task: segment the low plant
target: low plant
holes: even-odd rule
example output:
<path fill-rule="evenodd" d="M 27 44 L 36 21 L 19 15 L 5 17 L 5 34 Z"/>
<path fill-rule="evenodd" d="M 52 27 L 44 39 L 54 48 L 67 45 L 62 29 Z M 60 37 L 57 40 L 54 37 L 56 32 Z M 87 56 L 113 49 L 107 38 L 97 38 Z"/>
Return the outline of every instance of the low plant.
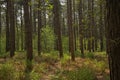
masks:
<path fill-rule="evenodd" d="M 88 54 L 87 52 L 85 56 L 88 58 L 93 59 L 94 57 L 94 53 L 90 52 Z"/>
<path fill-rule="evenodd" d="M 107 67 L 106 63 L 103 61 L 96 62 L 98 61 L 95 62 L 96 68 L 97 70 L 103 72 L 104 72 Z"/>
<path fill-rule="evenodd" d="M 30 80 L 40 80 L 40 76 L 41 78 L 40 74 L 34 71 L 33 70 L 30 74 Z"/>
<path fill-rule="evenodd" d="M 63 65 L 67 64 L 70 59 L 70 56 L 66 54 L 64 54 L 64 56 L 60 61 L 61 65 Z"/>
<path fill-rule="evenodd" d="M 66 76 L 67 76 L 67 80 L 96 80 L 96 77 L 94 72 L 91 68 L 87 67 L 83 67 L 76 70 L 70 71 L 65 72 Z"/>
<path fill-rule="evenodd" d="M 6 63 L 7 64 L 3 64 L 0 69 L 0 80 L 15 80 L 15 70 L 12 64 Z"/>

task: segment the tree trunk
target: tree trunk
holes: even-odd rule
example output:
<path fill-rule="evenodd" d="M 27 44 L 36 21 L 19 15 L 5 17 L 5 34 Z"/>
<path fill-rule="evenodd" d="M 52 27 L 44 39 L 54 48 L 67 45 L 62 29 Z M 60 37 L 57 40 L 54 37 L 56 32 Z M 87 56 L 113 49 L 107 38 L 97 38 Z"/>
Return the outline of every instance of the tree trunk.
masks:
<path fill-rule="evenodd" d="M 9 4 L 8 1 L 10 0 L 5 0 L 7 1 L 7 5 L 6 16 L 6 51 L 7 53 L 10 49 L 10 18 L 9 14 L 10 10 L 9 12 L 10 9 L 9 8 Z"/>
<path fill-rule="evenodd" d="M 101 0 L 100 5 L 100 20 L 99 24 L 100 36 L 100 49 L 102 52 L 104 48 L 103 44 L 104 46 L 103 41 L 103 35 L 104 37 L 103 32 L 104 32 L 103 25 L 104 27 L 103 22 L 103 4 Z"/>
<path fill-rule="evenodd" d="M 72 0 L 67 0 L 67 22 L 69 33 L 69 51 L 71 54 L 71 60 L 74 61 L 75 61 L 74 47 L 74 42 L 73 35 L 73 31 L 72 18 Z"/>
<path fill-rule="evenodd" d="M 33 9 L 34 7 L 33 14 L 33 31 L 35 35 L 37 31 L 37 24 L 36 26 L 37 21 L 36 23 L 37 13 L 36 15 L 37 11 L 36 8 L 35 10 L 36 6 L 35 4 L 34 6 Z"/>
<path fill-rule="evenodd" d="M 56 45 L 57 43 L 57 47 L 59 51 L 59 57 L 62 58 L 63 56 L 62 42 L 61 33 L 61 29 L 60 16 L 60 1 L 59 0 L 55 0 L 53 1 L 54 9 L 53 11 L 54 15 L 54 27 L 56 31 L 55 30 L 57 38 L 56 43 L 57 41 Z"/>
<path fill-rule="evenodd" d="M 41 45 L 41 33 L 42 23 L 41 10 L 41 0 L 39 0 L 38 9 L 39 9 L 38 12 L 38 55 L 42 54 L 41 53 L 41 48 L 42 50 Z"/>
<path fill-rule="evenodd" d="M 80 48 L 82 56 L 83 57 L 84 57 L 84 53 L 83 42 L 83 7 L 82 9 L 83 5 L 82 6 L 83 1 L 81 0 L 80 0 L 79 5 L 79 30 L 80 36 L 79 34 L 80 38 Z"/>
<path fill-rule="evenodd" d="M 8 0 L 9 7 L 10 11 L 9 16 L 10 14 L 10 57 L 13 57 L 14 56 L 15 48 L 15 22 L 14 9 L 14 0 Z"/>
<path fill-rule="evenodd" d="M 95 41 L 95 27 L 94 14 L 94 0 L 92 0 L 92 6 L 91 4 L 92 10 L 91 8 L 92 12 L 91 10 L 92 14 L 91 12 L 92 16 L 91 14 L 92 20 L 91 18 L 92 22 L 92 26 L 91 28 L 92 36 L 91 42 L 92 44 L 92 48 L 91 46 L 93 53 L 95 50 L 95 43 L 94 45 Z"/>
<path fill-rule="evenodd" d="M 33 53 L 32 42 L 32 27 L 30 19 L 32 19 L 30 17 L 29 4 L 29 0 L 24 0 L 24 13 L 25 27 L 25 39 L 26 45 L 25 43 L 26 47 L 27 55 L 27 60 L 32 61 L 33 57 Z"/>
<path fill-rule="evenodd" d="M 75 52 L 77 49 L 77 41 L 76 38 L 77 40 L 76 36 L 77 38 L 76 33 L 76 20 L 75 11 L 76 13 L 75 9 L 76 11 L 75 4 L 75 0 L 73 0 L 73 14 L 74 18 L 73 21 L 73 25 L 74 29 L 73 27 L 74 31 L 74 40 Z"/>
<path fill-rule="evenodd" d="M 88 49 L 90 53 L 91 51 L 91 0 L 88 0 Z"/>
<path fill-rule="evenodd" d="M 15 16 L 14 14 L 15 18 L 15 22 L 16 32 L 16 50 L 19 51 L 19 40 L 20 42 L 19 33 L 19 29 L 17 19 L 17 15 L 18 11 L 17 13 L 18 8 L 19 7 L 15 6 Z"/>
<path fill-rule="evenodd" d="M 23 18 L 22 7 L 21 8 L 21 50 L 25 49 L 24 48 L 24 40 L 23 35 L 24 37 L 24 32 L 23 29 L 24 31 L 23 26 L 24 26 L 23 23 Z"/>
<path fill-rule="evenodd" d="M 107 23 L 106 25 L 107 39 L 107 51 L 109 58 L 110 74 L 110 80 L 120 80 L 120 59 L 119 61 L 120 57 L 120 0 L 106 0 L 107 12 L 107 21 L 106 19 Z"/>
<path fill-rule="evenodd" d="M 1 17 L 1 10 L 2 12 L 1 7 L 2 7 L 0 2 L 0 54 L 1 52 L 1 33 L 2 25 L 1 20 L 2 22 Z"/>

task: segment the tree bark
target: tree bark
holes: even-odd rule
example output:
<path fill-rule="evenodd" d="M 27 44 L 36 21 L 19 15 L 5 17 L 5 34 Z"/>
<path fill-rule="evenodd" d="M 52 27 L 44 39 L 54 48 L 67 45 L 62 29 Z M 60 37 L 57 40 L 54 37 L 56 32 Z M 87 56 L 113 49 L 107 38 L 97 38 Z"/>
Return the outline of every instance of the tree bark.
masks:
<path fill-rule="evenodd" d="M 24 37 L 24 32 L 23 25 L 24 27 L 23 22 L 23 12 L 22 14 L 23 7 L 21 7 L 21 50 L 24 50 L 24 40 L 23 35 Z"/>
<path fill-rule="evenodd" d="M 42 54 L 41 53 L 41 48 L 42 50 L 41 45 L 41 33 L 42 23 L 41 10 L 41 0 L 39 0 L 38 7 L 38 55 Z"/>
<path fill-rule="evenodd" d="M 84 2 L 81 0 L 80 0 L 79 5 L 79 30 L 80 36 L 79 34 L 80 38 L 80 48 L 82 56 L 83 57 L 84 57 L 84 53 L 83 40 L 83 7 L 82 9 L 83 5 L 82 3 Z"/>
<path fill-rule="evenodd" d="M 56 42 L 57 46 L 57 47 L 59 51 L 59 57 L 62 58 L 63 56 L 62 42 L 61 33 L 61 29 L 60 16 L 60 1 L 59 0 L 55 0 L 53 1 L 54 9 L 53 11 L 54 15 L 54 28 L 56 28 L 55 31 L 56 29 L 55 33 L 56 31 L 57 41 L 56 39 L 57 44 Z"/>
<path fill-rule="evenodd" d="M 120 0 L 106 0 L 107 12 L 107 18 L 106 22 L 107 20 L 106 28 L 107 36 L 106 34 L 107 38 L 107 51 L 109 58 L 110 74 L 110 80 L 120 80 L 120 59 L 119 61 L 120 57 Z"/>
<path fill-rule="evenodd" d="M 77 49 L 77 42 L 76 29 L 76 17 L 75 13 L 76 11 L 75 4 L 75 0 L 73 0 L 73 25 L 74 29 L 73 27 L 74 31 L 74 44 L 75 52 Z"/>
<path fill-rule="evenodd" d="M 90 53 L 91 51 L 91 44 L 92 46 L 91 41 L 91 0 L 88 0 L 88 49 Z"/>
<path fill-rule="evenodd" d="M 1 52 L 1 34 L 2 24 L 1 20 L 2 22 L 1 17 L 2 19 L 1 14 L 2 10 L 1 9 L 2 5 L 1 7 L 1 2 L 0 5 L 0 54 Z"/>
<path fill-rule="evenodd" d="M 25 27 L 25 39 L 26 45 L 25 43 L 26 47 L 27 55 L 27 60 L 32 61 L 33 57 L 33 53 L 32 42 L 32 26 L 30 22 L 32 22 L 30 20 L 31 18 L 30 17 L 29 4 L 29 0 L 24 0 L 24 13 Z"/>
<path fill-rule="evenodd" d="M 75 61 L 74 47 L 74 41 L 73 36 L 74 38 L 73 34 L 73 30 L 72 19 L 72 0 L 67 0 L 67 22 L 69 33 L 69 51 L 71 54 L 71 60 L 74 61 Z"/>
<path fill-rule="evenodd" d="M 10 0 L 6 0 L 7 4 L 6 8 L 7 6 L 6 15 L 6 51 L 7 53 L 10 49 L 10 19 L 9 16 L 10 18 L 9 14 L 10 10 L 9 12 L 10 8 L 9 10 L 9 5 L 8 1 Z"/>
<path fill-rule="evenodd" d="M 103 27 L 104 29 L 103 20 L 103 4 L 101 0 L 100 2 L 100 20 L 99 24 L 100 36 L 100 49 L 102 52 L 104 48 L 103 39 L 104 35 L 103 34 L 104 30 Z"/>
<path fill-rule="evenodd" d="M 14 9 L 14 0 L 8 0 L 9 7 L 10 11 L 9 16 L 10 14 L 10 57 L 13 57 L 14 56 L 15 48 L 15 22 Z"/>
<path fill-rule="evenodd" d="M 92 28 L 91 26 L 92 37 L 91 41 L 92 45 L 92 48 L 91 46 L 93 53 L 95 50 L 95 27 L 94 14 L 94 0 L 92 0 L 91 4 L 92 2 L 92 7 L 91 5 L 92 9 L 91 8 L 92 12 L 91 10 L 92 14 L 91 12 L 92 16 L 91 14 L 92 18 L 92 20 L 91 18 L 92 22 Z"/>

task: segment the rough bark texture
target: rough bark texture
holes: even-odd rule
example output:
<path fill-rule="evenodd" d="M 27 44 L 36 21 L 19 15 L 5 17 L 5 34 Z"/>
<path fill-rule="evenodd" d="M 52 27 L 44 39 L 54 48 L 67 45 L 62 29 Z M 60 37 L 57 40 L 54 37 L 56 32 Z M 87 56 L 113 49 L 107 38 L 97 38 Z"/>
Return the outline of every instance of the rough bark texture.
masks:
<path fill-rule="evenodd" d="M 69 51 L 71 54 L 71 58 L 73 62 L 75 59 L 74 51 L 74 47 L 73 43 L 74 45 L 73 35 L 73 31 L 72 18 L 72 0 L 67 0 L 67 21 L 69 33 Z"/>
<path fill-rule="evenodd" d="M 61 33 L 61 29 L 60 16 L 60 1 L 59 0 L 55 0 L 53 1 L 54 7 L 54 11 L 53 9 L 54 17 L 54 28 L 56 28 L 55 31 L 56 29 L 57 42 L 56 40 L 57 44 L 56 42 L 59 52 L 59 57 L 62 58 L 63 56 L 62 42 Z"/>
<path fill-rule="evenodd" d="M 109 56 L 110 73 L 110 80 L 120 80 L 120 0 L 106 0 L 107 12 L 107 26 L 106 24 L 107 28 L 106 26 L 107 36 L 107 52 Z"/>

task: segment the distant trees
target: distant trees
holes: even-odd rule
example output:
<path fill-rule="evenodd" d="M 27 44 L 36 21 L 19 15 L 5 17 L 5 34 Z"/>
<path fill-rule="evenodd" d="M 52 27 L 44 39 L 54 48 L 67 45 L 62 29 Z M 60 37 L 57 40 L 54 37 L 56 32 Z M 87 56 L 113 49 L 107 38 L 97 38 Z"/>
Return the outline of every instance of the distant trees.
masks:
<path fill-rule="evenodd" d="M 104 10 L 103 6 L 104 1 L 98 0 L 72 0 L 65 2 L 66 1 L 56 0 L 16 0 L 3 0 L 3 4 L 1 12 L 1 18 L 3 21 L 3 23 L 1 23 L 3 27 L 2 32 L 0 34 L 5 33 L 3 36 L 6 36 L 5 40 L 6 40 L 5 46 L 6 48 L 6 52 L 10 52 L 11 58 L 14 54 L 15 50 L 15 43 L 17 52 L 18 50 L 27 51 L 27 55 L 28 59 L 32 60 L 33 56 L 33 50 L 37 50 L 39 55 L 46 50 L 47 52 L 51 50 L 52 51 L 54 46 L 55 47 L 54 51 L 55 50 L 59 51 L 59 58 L 63 57 L 63 53 L 69 50 L 71 57 L 72 60 L 75 60 L 75 56 L 77 52 L 80 54 L 84 55 L 84 51 L 86 50 L 90 52 L 99 51 L 103 51 L 105 47 L 104 46 L 105 42 L 104 31 Z M 54 37 L 56 38 L 54 39 L 50 39 Z M 48 35 L 53 34 L 50 36 Z M 52 44 L 56 43 L 55 44 L 55 45 Z"/>
<path fill-rule="evenodd" d="M 110 71 L 110 80 L 120 80 L 120 75 L 119 77 L 120 71 L 120 60 L 119 62 L 120 56 L 120 1 L 118 0 L 106 0 L 107 12 L 107 22 L 106 26 L 107 38 L 107 51 L 109 59 Z"/>

